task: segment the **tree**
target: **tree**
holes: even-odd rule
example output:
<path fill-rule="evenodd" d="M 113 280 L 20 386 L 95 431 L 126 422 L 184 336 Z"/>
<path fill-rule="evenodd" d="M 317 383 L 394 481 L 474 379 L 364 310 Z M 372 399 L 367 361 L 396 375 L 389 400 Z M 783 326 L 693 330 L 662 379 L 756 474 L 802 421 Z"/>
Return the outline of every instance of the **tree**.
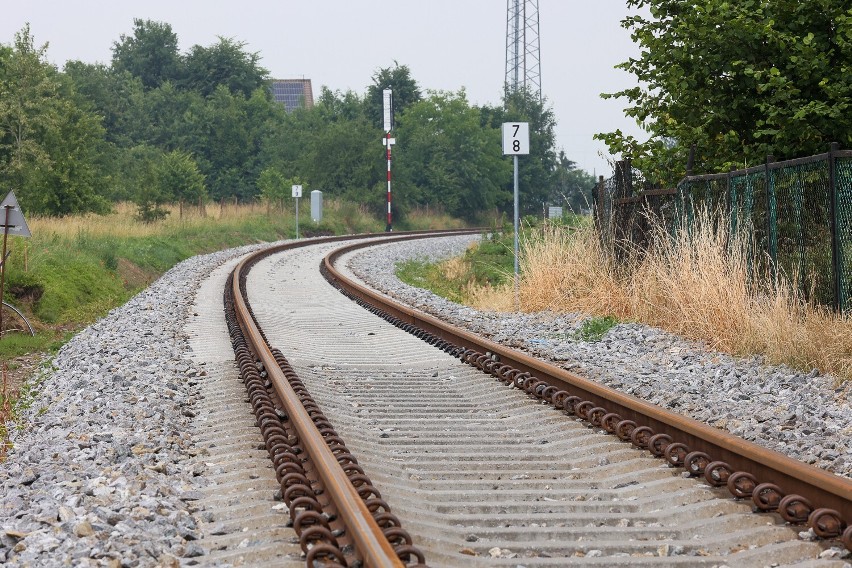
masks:
<path fill-rule="evenodd" d="M 272 167 L 300 179 L 332 196 L 345 197 L 376 208 L 381 207 L 378 198 L 370 189 L 386 177 L 381 158 L 381 131 L 367 121 L 363 99 L 353 92 L 334 92 L 324 88 L 313 109 L 298 109 L 291 113 L 275 113 L 266 123 L 271 125 L 263 139 L 260 161 L 264 167 Z"/>
<path fill-rule="evenodd" d="M 164 198 L 174 200 L 179 203 L 180 216 L 182 219 L 184 203 L 203 199 L 206 195 L 205 180 L 192 156 L 185 152 L 175 150 L 163 155 L 156 170 L 156 178 L 160 195 Z"/>
<path fill-rule="evenodd" d="M 210 96 L 219 85 L 224 85 L 232 93 L 241 94 L 248 99 L 254 91 L 266 85 L 268 78 L 268 71 L 258 65 L 261 56 L 257 53 L 249 53 L 244 50 L 246 43 L 227 38 L 219 37 L 217 43 L 209 47 L 195 45 L 185 57 L 183 75 L 179 85 L 183 88 L 198 92 L 205 97 Z"/>
<path fill-rule="evenodd" d="M 333 195 L 348 196 L 357 201 L 367 201 L 367 192 L 380 178 L 379 173 L 382 161 L 377 152 L 381 147 L 381 137 L 377 131 L 371 128 L 364 118 L 353 120 L 340 120 L 328 123 L 318 131 L 304 154 L 302 176 L 313 186 L 329 192 Z"/>
<path fill-rule="evenodd" d="M 379 128 L 383 127 L 383 91 L 390 88 L 393 92 L 393 107 L 394 121 L 411 105 L 421 100 L 422 96 L 417 82 L 412 78 L 410 69 L 405 65 L 400 66 L 396 61 L 394 67 L 382 68 L 373 75 L 373 83 L 368 88 L 366 100 L 368 118 L 373 125 Z"/>
<path fill-rule="evenodd" d="M 167 82 L 160 87 L 147 91 L 142 99 L 143 103 L 143 116 L 147 118 L 144 124 L 139 124 L 131 138 L 134 142 L 154 145 L 166 151 L 177 149 L 184 149 L 193 153 L 197 158 L 203 155 L 194 144 L 196 140 L 204 137 L 206 129 L 204 111 L 207 103 L 198 93 L 180 90 L 172 82 Z"/>
<path fill-rule="evenodd" d="M 15 34 L 14 48 L 3 50 L 3 73 L 0 77 L 0 129 L 2 133 L 0 140 L 0 155 L 4 158 L 0 164 L 4 180 L 20 193 L 35 180 L 39 171 L 47 171 L 50 166 L 50 157 L 40 138 L 40 133 L 55 127 L 57 117 L 53 103 L 58 90 L 58 83 L 48 73 L 44 59 L 47 45 L 36 48 L 27 24 L 21 31 Z"/>
<path fill-rule="evenodd" d="M 276 168 L 268 167 L 261 171 L 257 181 L 257 184 L 260 194 L 267 204 L 267 214 L 271 213 L 271 204 L 276 203 L 283 209 L 283 202 L 287 194 L 286 179 Z"/>
<path fill-rule="evenodd" d="M 396 176 L 399 198 L 394 201 L 404 205 L 441 205 L 449 214 L 474 220 L 508 197 L 501 187 L 507 179 L 511 179 L 510 163 L 501 157 L 500 133 L 497 128 L 481 125 L 480 109 L 470 106 L 463 90 L 456 93 L 432 92 L 426 99 L 410 105 L 401 116 L 397 135 L 400 142 L 395 151 Z"/>
<path fill-rule="evenodd" d="M 592 192 L 596 181 L 593 175 L 589 174 L 585 171 L 577 168 L 575 163 L 567 158 L 564 151 L 560 150 L 557 160 L 557 166 L 554 177 L 554 186 L 549 201 L 553 203 L 564 204 L 571 211 L 578 213 L 585 209 L 590 209 L 592 204 Z"/>
<path fill-rule="evenodd" d="M 852 143 L 852 17 L 847 0 L 775 0 L 736 2 L 717 0 L 702 2 L 680 0 L 628 0 L 628 8 L 648 9 L 650 16 L 628 16 L 622 23 L 639 45 L 642 54 L 618 66 L 635 75 L 642 85 L 604 96 L 626 98 L 629 104 L 624 113 L 636 119 L 651 136 L 643 143 L 618 131 L 598 135 L 614 153 L 633 157 L 635 166 L 661 183 L 674 183 L 683 175 L 690 146 L 696 145 L 696 172 L 723 170 L 762 163 L 768 153 L 783 159 L 821 152 L 834 140 L 849 148 Z"/>
<path fill-rule="evenodd" d="M 140 145 L 129 149 L 124 155 L 125 161 L 125 183 L 132 186 L 131 191 L 134 201 L 138 207 L 137 218 L 146 223 L 151 223 L 165 218 L 170 212 L 162 206 L 172 200 L 172 196 L 164 190 L 159 182 L 158 175 L 163 158 L 163 153 L 157 148 L 147 145 Z"/>
<path fill-rule="evenodd" d="M 232 94 L 226 86 L 220 84 L 211 96 L 204 100 L 194 93 L 195 101 L 183 117 L 186 127 L 186 133 L 180 147 L 193 152 L 208 179 L 211 195 L 217 199 L 234 196 L 244 201 L 256 197 L 257 157 L 263 127 L 273 103 L 267 100 L 261 90 L 256 91 L 252 98 L 247 101 L 241 93 Z"/>
<path fill-rule="evenodd" d="M 102 64 L 90 64 L 79 61 L 68 61 L 64 67 L 64 74 L 74 83 L 74 90 L 79 96 L 81 105 L 85 105 L 94 112 L 102 116 L 107 141 L 122 147 L 130 147 L 139 142 L 141 133 L 150 122 L 150 118 L 145 115 L 144 90 L 141 80 L 127 71 L 116 71 Z"/>
<path fill-rule="evenodd" d="M 112 69 L 119 72 L 126 71 L 139 78 L 146 89 L 153 89 L 168 81 L 175 81 L 181 77 L 181 62 L 178 50 L 178 38 L 169 24 L 148 20 L 134 18 L 134 30 L 132 36 L 121 35 L 119 41 L 113 43 Z"/>
<path fill-rule="evenodd" d="M 15 189 L 24 209 L 32 213 L 59 215 L 88 211 L 103 212 L 108 208 L 102 195 L 106 181 L 98 163 L 105 148 L 103 141 L 104 131 L 99 118 L 76 104 L 76 97 L 69 81 L 64 83 L 54 67 L 45 61 L 46 45 L 36 48 L 28 25 L 15 35 L 14 48 L 0 51 L 0 182 Z"/>

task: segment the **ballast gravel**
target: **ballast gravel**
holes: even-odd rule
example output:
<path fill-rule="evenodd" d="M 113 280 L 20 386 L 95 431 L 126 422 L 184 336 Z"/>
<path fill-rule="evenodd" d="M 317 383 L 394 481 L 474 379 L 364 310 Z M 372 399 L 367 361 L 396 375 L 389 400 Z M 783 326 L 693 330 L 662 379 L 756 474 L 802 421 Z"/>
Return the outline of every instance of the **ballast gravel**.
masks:
<path fill-rule="evenodd" d="M 645 325 L 622 323 L 613 327 L 598 341 L 584 341 L 577 338 L 577 332 L 588 317 L 581 314 L 529 313 L 503 313 L 480 311 L 451 302 L 425 290 L 402 283 L 395 275 L 395 264 L 410 259 L 436 260 L 460 254 L 477 238 L 455 237 L 451 239 L 428 239 L 370 248 L 350 259 L 349 268 L 367 283 L 401 302 L 422 310 L 495 341 L 552 362 L 574 373 L 722 429 L 766 447 L 842 476 L 852 477 L 852 407 L 849 400 L 852 382 L 839 385 L 834 377 L 821 375 L 815 370 L 805 374 L 784 366 L 766 365 L 760 357 L 737 358 L 710 350 L 706 346 Z"/>
<path fill-rule="evenodd" d="M 66 343 L 34 385 L 29 408 L 21 417 L 12 439 L 13 447 L 0 467 L 0 566 L 52 567 L 57 566 L 165 566 L 184 565 L 205 554 L 192 513 L 204 477 L 191 458 L 199 453 L 187 431 L 205 372 L 191 364 L 183 328 L 194 300 L 193 291 L 215 266 L 257 247 L 253 246 L 187 259 L 168 272 L 148 288 Z"/>
<path fill-rule="evenodd" d="M 92 566 L 128 567 L 193 565 L 206 553 L 193 514 L 205 481 L 194 457 L 200 452 L 188 434 L 205 369 L 191 363 L 184 325 L 192 316 L 193 290 L 218 265 L 261 246 L 254 245 L 188 259 L 169 271 L 148 288 L 69 341 L 31 386 L 28 405 L 13 429 L 11 450 L 0 466 L 0 565 L 17 567 Z M 442 258 L 462 252 L 472 238 L 427 240 L 378 248 L 354 258 L 352 265 L 367 281 L 401 300 L 494 339 L 554 361 L 582 375 L 693 416 L 844 476 L 852 474 L 850 447 L 852 415 L 848 401 L 849 388 L 835 388 L 833 378 L 762 365 L 758 359 L 737 360 L 643 325 L 619 324 L 599 342 L 584 342 L 572 338 L 584 318 L 578 315 L 488 313 L 466 308 L 400 282 L 394 275 L 394 264 L 409 257 Z"/>

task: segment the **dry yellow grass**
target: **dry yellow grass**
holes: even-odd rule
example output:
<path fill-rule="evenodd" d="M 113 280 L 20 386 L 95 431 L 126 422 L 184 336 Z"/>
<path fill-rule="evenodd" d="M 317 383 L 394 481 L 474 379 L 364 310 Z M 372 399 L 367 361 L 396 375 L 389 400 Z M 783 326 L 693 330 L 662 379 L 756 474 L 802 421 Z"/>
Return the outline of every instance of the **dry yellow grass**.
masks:
<path fill-rule="evenodd" d="M 841 380 L 852 380 L 852 317 L 807 302 L 788 279 L 756 279 L 750 273 L 745 238 L 729 242 L 726 220 L 704 213 L 692 232 L 681 231 L 678 239 L 668 239 L 659 227 L 652 248 L 646 256 L 628 251 L 626 262 L 616 267 L 591 226 L 571 231 L 557 227 L 547 227 L 523 243 L 521 254 L 522 279 L 520 286 L 521 310 L 526 311 L 551 310 L 559 312 L 578 312 L 646 323 L 689 338 L 706 342 L 711 348 L 737 355 L 761 354 L 769 363 L 783 363 L 806 371 L 816 368 Z M 513 310 L 513 287 L 507 286 L 497 290 L 483 290 L 473 295 L 478 308 Z"/>
<path fill-rule="evenodd" d="M 185 205 L 182 218 L 177 204 L 163 206 L 170 213 L 162 220 L 151 223 L 144 223 L 136 219 L 137 207 L 131 203 L 119 203 L 114 206 L 112 212 L 106 215 L 85 214 L 62 217 L 42 217 L 34 216 L 28 219 L 28 224 L 33 234 L 72 237 L 82 233 L 94 236 L 143 237 L 161 234 L 167 228 L 205 225 L 224 218 L 232 220 L 248 219 L 266 214 L 267 209 L 265 204 L 257 203 L 240 204 L 226 203 L 212 203 L 205 206 L 203 210 L 196 206 Z M 293 211 L 275 211 L 276 215 L 292 218 Z"/>
<path fill-rule="evenodd" d="M 175 228 L 188 228 L 211 225 L 221 220 L 239 222 L 262 216 L 271 216 L 288 226 L 294 222 L 294 204 L 287 198 L 282 204 L 276 203 L 269 204 L 262 201 L 236 204 L 232 202 L 210 202 L 201 209 L 197 205 L 185 204 L 182 216 L 178 204 L 163 205 L 163 209 L 170 213 L 163 219 L 152 223 L 143 223 L 136 218 L 138 207 L 132 203 L 117 203 L 108 215 L 85 214 L 62 217 L 28 217 L 28 224 L 33 234 L 44 236 L 54 235 L 65 238 L 75 237 L 79 235 L 124 237 L 131 238 L 158 235 Z M 375 224 L 374 215 L 364 206 L 325 197 L 323 204 L 324 218 L 340 219 L 345 225 L 365 230 Z M 463 226 L 462 222 L 435 210 L 417 209 L 410 211 L 406 220 L 408 225 L 414 229 L 455 228 Z M 303 203 L 299 216 L 307 215 L 310 205 Z"/>
<path fill-rule="evenodd" d="M 470 261 L 462 256 L 461 256 L 448 259 L 440 264 L 440 268 L 443 275 L 449 280 L 455 280 L 463 277 L 471 271 L 470 266 Z"/>

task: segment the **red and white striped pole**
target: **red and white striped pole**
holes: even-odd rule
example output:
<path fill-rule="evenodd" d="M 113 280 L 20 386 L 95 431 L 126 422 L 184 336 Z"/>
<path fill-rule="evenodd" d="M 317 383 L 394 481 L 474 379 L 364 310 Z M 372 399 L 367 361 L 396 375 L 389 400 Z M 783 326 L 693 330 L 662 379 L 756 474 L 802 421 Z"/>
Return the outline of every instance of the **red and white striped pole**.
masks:
<path fill-rule="evenodd" d="M 391 182 L 391 158 L 392 154 L 391 147 L 396 141 L 391 137 L 391 132 L 393 128 L 393 114 L 392 93 L 392 89 L 383 89 L 383 123 L 386 136 L 382 141 L 386 147 L 387 169 L 387 221 L 386 232 L 392 232 L 392 205 Z"/>
<path fill-rule="evenodd" d="M 386 232 L 392 232 L 392 210 L 391 208 L 392 204 L 391 181 L 391 147 L 392 145 L 390 132 L 387 132 L 386 138 L 387 154 L 387 221 Z"/>

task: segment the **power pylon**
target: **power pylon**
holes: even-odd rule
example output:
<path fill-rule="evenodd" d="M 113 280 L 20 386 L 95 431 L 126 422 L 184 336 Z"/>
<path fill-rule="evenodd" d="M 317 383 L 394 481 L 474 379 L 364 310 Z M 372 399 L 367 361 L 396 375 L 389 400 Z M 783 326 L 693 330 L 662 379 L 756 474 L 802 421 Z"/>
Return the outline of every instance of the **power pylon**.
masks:
<path fill-rule="evenodd" d="M 507 0 L 506 62 L 505 67 L 505 84 L 508 91 L 528 90 L 537 95 L 541 98 L 541 76 L 540 53 L 539 18 L 538 0 Z"/>

